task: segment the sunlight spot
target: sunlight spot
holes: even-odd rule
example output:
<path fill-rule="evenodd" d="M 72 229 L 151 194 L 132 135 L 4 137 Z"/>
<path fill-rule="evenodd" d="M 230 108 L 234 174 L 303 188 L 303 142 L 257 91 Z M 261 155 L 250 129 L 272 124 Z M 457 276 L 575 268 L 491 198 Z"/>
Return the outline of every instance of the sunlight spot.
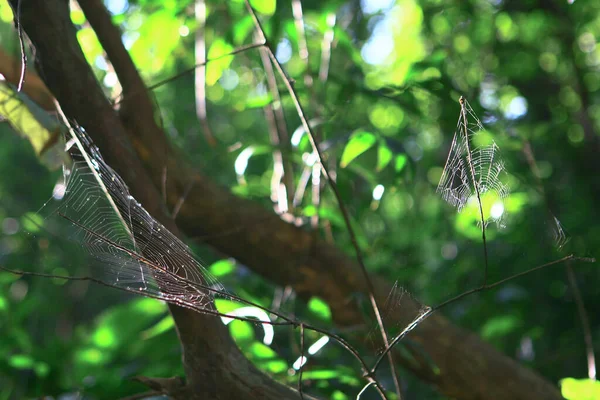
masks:
<path fill-rule="evenodd" d="M 362 58 L 369 64 L 376 65 L 384 63 L 392 53 L 394 45 L 394 41 L 390 31 L 382 32 L 376 29 L 371 37 L 362 48 L 361 53 Z"/>
<path fill-rule="evenodd" d="M 329 342 L 330 338 L 327 336 L 323 336 L 312 345 L 308 348 L 308 352 L 311 356 L 315 354 L 320 350 Z"/>
<path fill-rule="evenodd" d="M 383 194 L 385 190 L 385 188 L 383 185 L 379 184 L 374 188 L 372 195 L 373 196 L 373 200 L 378 201 L 381 199 Z"/>
<path fill-rule="evenodd" d="M 302 157 L 303 160 L 306 165 L 310 167 L 314 166 L 314 165 L 317 161 L 317 156 L 314 152 L 312 153 L 304 153 Z"/>
<path fill-rule="evenodd" d="M 289 40 L 285 38 L 284 37 L 278 45 L 277 44 L 276 53 L 276 57 L 278 61 L 282 64 L 286 63 L 291 59 L 292 55 L 292 48 Z"/>
<path fill-rule="evenodd" d="M 137 40 L 140 36 L 139 32 L 124 32 L 122 36 L 122 39 L 123 43 L 127 50 L 129 50 Z"/>
<path fill-rule="evenodd" d="M 368 14 L 372 14 L 376 13 L 380 11 L 386 11 L 390 9 L 394 4 L 396 0 L 361 0 L 361 7 L 364 13 Z"/>
<path fill-rule="evenodd" d="M 293 133 L 291 139 L 291 144 L 296 147 L 300 145 L 303 136 L 306 132 L 303 125 L 300 125 Z M 308 121 L 308 125 L 309 125 L 311 129 L 313 129 L 318 126 L 322 124 L 323 124 L 323 120 L 319 118 L 315 118 Z"/>
<path fill-rule="evenodd" d="M 525 98 L 520 96 L 516 96 L 518 97 L 513 98 L 509 104 L 504 114 L 507 119 L 513 120 L 519 118 L 523 116 L 527 113 L 527 102 Z"/>
<path fill-rule="evenodd" d="M 293 363 L 293 367 L 295 370 L 299 370 L 302 366 L 306 364 L 307 360 L 307 358 L 303 356 L 301 357 L 300 357 Z"/>
<path fill-rule="evenodd" d="M 504 212 L 504 206 L 502 202 L 496 202 L 491 208 L 490 214 L 492 218 L 496 219 L 500 219 L 502 216 Z"/>
<path fill-rule="evenodd" d="M 106 62 L 105 58 L 101 56 L 97 56 L 95 60 L 95 66 L 104 71 L 107 71 L 108 69 L 108 65 Z"/>
<path fill-rule="evenodd" d="M 228 69 L 223 72 L 221 77 L 218 82 L 223 89 L 230 91 L 234 89 L 238 86 L 239 82 L 239 76 L 234 70 Z"/>
<path fill-rule="evenodd" d="M 181 25 L 179 28 L 179 35 L 183 37 L 187 37 L 188 36 L 190 32 L 189 28 L 185 25 Z"/>
<path fill-rule="evenodd" d="M 300 144 L 303 134 L 304 136 L 305 131 L 303 127 L 301 126 L 299 126 L 293 133 L 291 139 L 291 144 L 295 147 L 296 147 Z"/>
<path fill-rule="evenodd" d="M 250 306 L 248 307 L 241 307 L 234 310 L 226 314 L 232 317 L 251 317 L 255 318 L 260 321 L 270 321 L 269 316 L 265 311 L 259 308 Z M 265 323 L 262 324 L 264 331 L 263 343 L 266 345 L 271 345 L 273 341 L 274 335 L 274 329 L 272 325 Z M 223 323 L 227 325 L 236 318 L 221 317 Z"/>
<path fill-rule="evenodd" d="M 234 165 L 234 170 L 238 176 L 243 176 L 245 172 L 248 165 L 249 158 L 251 157 L 254 152 L 254 148 L 251 146 L 249 146 L 240 153 L 236 159 Z"/>
<path fill-rule="evenodd" d="M 129 4 L 127 0 L 110 0 L 106 2 L 106 5 L 109 11 L 114 15 L 121 14 L 125 12 L 129 6 Z"/>
<path fill-rule="evenodd" d="M 111 88 L 117 84 L 118 80 L 117 75 L 113 72 L 108 72 L 105 76 L 103 82 L 106 87 L 110 87 Z"/>

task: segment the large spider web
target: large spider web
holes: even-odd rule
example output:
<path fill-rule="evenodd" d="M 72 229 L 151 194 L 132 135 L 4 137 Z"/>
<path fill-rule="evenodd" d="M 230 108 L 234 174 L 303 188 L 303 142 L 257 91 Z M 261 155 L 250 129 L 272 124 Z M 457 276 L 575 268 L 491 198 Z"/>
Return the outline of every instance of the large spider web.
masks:
<path fill-rule="evenodd" d="M 465 207 L 471 198 L 480 202 L 483 195 L 487 193 L 494 193 L 501 202 L 509 193 L 509 188 L 501 179 L 505 171 L 505 166 L 500 156 L 499 148 L 493 139 L 485 137 L 488 141 L 484 144 L 478 144 L 478 139 L 482 136 L 485 129 L 467 101 L 461 97 L 461 111 L 448 156 L 437 190 L 445 201 L 457 208 L 459 212 Z"/>
<path fill-rule="evenodd" d="M 168 301 L 186 305 L 197 310 L 214 310 L 213 299 L 219 293 L 226 295 L 224 287 L 193 257 L 189 248 L 166 228 L 152 217 L 131 195 L 126 185 L 118 174 L 104 162 L 99 152 L 82 128 L 72 128 L 72 138 L 66 145 L 73 161 L 71 165 L 64 167 L 64 186 L 55 189 L 53 208 L 49 217 L 58 217 L 72 224 L 74 229 L 69 238 L 80 244 L 94 260 L 91 264 L 91 277 L 127 291 L 138 292 Z"/>

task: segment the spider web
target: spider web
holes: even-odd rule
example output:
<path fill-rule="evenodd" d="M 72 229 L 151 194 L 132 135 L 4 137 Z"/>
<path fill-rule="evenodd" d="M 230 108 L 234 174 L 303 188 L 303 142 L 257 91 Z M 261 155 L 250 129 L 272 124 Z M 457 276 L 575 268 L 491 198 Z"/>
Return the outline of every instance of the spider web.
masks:
<path fill-rule="evenodd" d="M 214 310 L 213 300 L 217 294 L 227 295 L 223 286 L 193 257 L 189 248 L 185 244 L 151 216 L 131 194 L 120 176 L 105 163 L 97 148 L 81 127 L 76 127 L 71 130 L 72 139 L 66 145 L 72 159 L 72 165 L 63 167 L 64 183 L 55 188 L 50 215 L 46 218 L 59 217 L 72 225 L 70 239 L 78 244 L 92 257 L 91 277 L 119 288 L 186 305 L 197 310 Z"/>
<path fill-rule="evenodd" d="M 462 96 L 460 100 L 461 110 L 456 129 L 448 156 L 437 190 L 445 201 L 456 208 L 460 212 L 472 198 L 481 203 L 481 197 L 486 194 L 494 194 L 501 202 L 509 193 L 509 187 L 500 180 L 505 172 L 505 166 L 500 156 L 499 148 L 493 140 L 484 134 L 485 129 L 467 101 Z M 487 224 L 487 218 L 482 217 L 482 224 Z M 478 144 L 482 141 L 487 143 Z"/>
<path fill-rule="evenodd" d="M 386 330 L 391 340 L 401 334 L 408 327 L 419 321 L 422 315 L 431 308 L 424 305 L 409 291 L 403 287 L 396 281 L 392 287 L 384 303 L 381 308 L 382 317 Z M 379 327 L 376 325 L 370 329 L 366 336 L 367 340 L 373 350 L 379 355 L 385 350 L 386 346 L 379 341 Z M 414 313 L 406 313 L 403 308 L 415 309 Z"/>

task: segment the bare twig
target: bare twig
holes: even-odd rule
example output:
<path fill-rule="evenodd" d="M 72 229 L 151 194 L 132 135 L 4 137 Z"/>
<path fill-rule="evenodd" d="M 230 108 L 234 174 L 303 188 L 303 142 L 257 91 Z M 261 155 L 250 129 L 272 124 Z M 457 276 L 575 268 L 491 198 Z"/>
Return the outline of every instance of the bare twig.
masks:
<path fill-rule="evenodd" d="M 348 212 L 344 204 L 336 184 L 332 178 L 324 161 L 323 155 L 312 130 L 306 118 L 305 113 L 293 85 L 269 46 L 264 30 L 254 10 L 248 0 L 245 1 L 246 6 L 254 22 L 256 28 L 259 32 L 275 68 L 283 80 L 288 90 L 296 108 L 296 110 L 311 143 L 313 150 L 317 156 L 323 172 L 327 179 L 333 192 L 341 212 L 353 246 L 355 250 L 357 261 L 363 273 L 370 300 L 385 346 L 389 345 L 388 337 L 386 332 L 378 305 L 374 295 L 374 288 L 365 266 L 362 253 L 352 226 Z M 395 373 L 395 367 L 392 361 L 391 368 Z"/>
<path fill-rule="evenodd" d="M 298 43 L 299 55 L 304 64 L 306 69 L 308 70 L 308 60 L 309 54 L 306 37 L 304 25 L 302 5 L 300 0 L 292 0 L 292 11 L 298 39 Z M 310 86 L 312 78 L 308 72 L 305 76 L 305 85 Z"/>
<path fill-rule="evenodd" d="M 475 168 L 473 162 L 468 131 L 468 125 L 466 100 L 461 96 L 459 100 L 461 107 L 461 119 L 466 149 L 467 161 L 472 181 L 475 191 L 479 208 L 482 233 L 482 237 L 484 254 L 484 277 L 482 286 L 486 287 L 488 275 L 488 253 L 486 235 L 485 220 L 479 185 L 476 179 Z"/>
<path fill-rule="evenodd" d="M 596 366 L 594 349 L 590 325 L 584 302 L 579 289 L 573 269 L 570 262 L 567 262 L 565 267 L 570 288 L 573 294 L 582 328 L 586 350 L 587 359 L 588 375 L 589 379 L 596 379 Z M 558 220 L 552 213 L 550 209 L 550 200 L 544 188 L 539 168 L 536 161 L 531 144 L 528 140 L 525 140 L 523 150 L 527 161 L 533 174 L 539 191 L 542 195 L 546 203 L 549 215 L 553 218 L 552 223 L 559 224 Z M 560 241 L 556 244 L 559 249 L 561 245 Z M 560 229 L 560 224 L 555 228 Z"/>
<path fill-rule="evenodd" d="M 131 293 L 169 302 L 200 313 L 254 323 L 261 323 L 276 326 L 291 326 L 296 327 L 302 324 L 304 328 L 324 335 L 334 340 L 350 353 L 359 363 L 364 374 L 369 381 L 374 380 L 369 374 L 368 366 L 360 354 L 353 346 L 340 336 L 322 329 L 305 323 L 301 323 L 280 313 L 235 295 L 188 279 L 180 276 L 162 266 L 98 233 L 91 230 L 58 211 L 58 215 L 84 231 L 89 235 L 103 242 L 128 255 L 132 258 L 154 270 L 167 275 L 195 291 L 199 289 L 260 309 L 281 319 L 283 322 L 257 320 L 241 316 L 220 313 L 216 310 L 196 305 L 181 299 L 176 295 L 156 294 L 146 291 L 142 292 L 108 283 L 100 279 L 86 276 L 78 277 L 58 275 L 10 269 L 0 265 L 0 269 L 13 274 L 25 276 L 33 276 L 47 278 L 64 279 L 70 281 L 89 281 L 104 286 Z M 34 220 L 29 218 L 32 223 L 56 236 L 45 227 L 41 226 Z M 377 381 L 376 385 L 380 386 Z"/>
<path fill-rule="evenodd" d="M 178 200 L 173 209 L 172 214 L 172 219 L 175 220 L 185 201 L 190 192 L 194 185 L 194 181 L 193 180 L 188 183 L 183 193 Z"/>
<path fill-rule="evenodd" d="M 573 296 L 576 303 L 579 316 L 581 322 L 586 349 L 588 368 L 588 377 L 594 381 L 596 378 L 596 369 L 595 356 L 591 330 L 589 320 L 581 293 L 577 284 L 576 277 L 570 262 L 567 262 L 566 269 L 570 288 L 573 293 Z"/>
<path fill-rule="evenodd" d="M 398 335 L 392 340 L 390 344 L 379 357 L 371 370 L 372 374 L 376 371 L 386 354 L 409 333 L 423 321 L 437 311 L 448 305 L 460 300 L 472 294 L 491 289 L 502 285 L 505 283 L 529 274 L 538 270 L 565 262 L 570 261 L 578 261 L 592 263 L 596 261 L 594 258 L 577 257 L 572 254 L 560 259 L 534 267 L 530 269 L 499 280 L 493 283 L 480 286 L 464 292 L 447 300 L 432 308 L 427 309 L 424 313 L 419 316 Z"/>
<path fill-rule="evenodd" d="M 17 92 L 20 92 L 22 90 L 25 79 L 27 64 L 27 56 L 25 50 L 24 38 L 23 29 L 20 21 L 21 19 L 21 8 L 22 0 L 17 1 L 17 7 L 15 17 L 15 23 L 17 28 L 20 45 L 21 57 L 21 71 L 19 80 L 17 88 Z"/>
<path fill-rule="evenodd" d="M 150 91 L 176 80 L 193 72 L 195 72 L 197 68 L 205 66 L 210 62 L 238 54 L 250 49 L 263 47 L 265 43 L 254 43 L 242 46 L 241 46 L 227 53 L 208 59 L 204 63 L 197 64 L 170 77 L 148 86 L 146 90 Z M 137 92 L 126 93 L 128 94 L 123 93 L 116 97 L 113 103 L 115 105 L 119 104 L 137 94 Z"/>
<path fill-rule="evenodd" d="M 264 107 L 265 115 L 269 127 L 270 139 L 275 148 L 273 152 L 273 159 L 274 165 L 271 183 L 271 190 L 272 200 L 278 204 L 278 213 L 284 213 L 289 211 L 292 206 L 294 193 L 293 165 L 289 159 L 290 148 L 288 131 L 275 76 L 272 64 L 267 51 L 264 46 L 259 49 L 262 64 L 265 72 L 268 88 L 272 98 L 272 102 Z M 285 196 L 282 192 L 282 181 L 285 188 Z"/>
<path fill-rule="evenodd" d="M 304 397 L 302 389 L 302 376 L 305 357 L 304 354 L 305 341 L 304 330 L 304 324 L 300 323 L 300 361 L 298 381 L 298 391 L 302 400 Z"/>
<path fill-rule="evenodd" d="M 196 22 L 198 24 L 195 37 L 195 57 L 196 63 L 199 67 L 195 71 L 195 89 L 196 111 L 197 116 L 203 127 L 203 132 L 208 143 L 213 147 L 216 145 L 216 140 L 209 125 L 207 117 L 206 86 L 206 48 L 205 35 L 206 13 L 206 5 L 204 0 L 197 0 L 195 7 Z"/>
<path fill-rule="evenodd" d="M 319 71 L 319 80 L 322 82 L 326 82 L 328 77 L 330 62 L 331 59 L 332 43 L 334 39 L 334 29 L 336 21 L 336 13 L 331 13 L 327 15 L 327 30 L 324 35 L 321 47 L 321 61 Z"/>

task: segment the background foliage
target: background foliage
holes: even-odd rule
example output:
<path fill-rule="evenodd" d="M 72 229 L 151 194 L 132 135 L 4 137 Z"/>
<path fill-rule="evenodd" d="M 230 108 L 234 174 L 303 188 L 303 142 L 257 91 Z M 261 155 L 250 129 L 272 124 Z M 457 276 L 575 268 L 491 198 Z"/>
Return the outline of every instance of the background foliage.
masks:
<path fill-rule="evenodd" d="M 600 32 L 600 3 L 593 1 L 426 1 L 400 0 L 302 1 L 305 33 L 297 31 L 291 1 L 257 0 L 251 2 L 262 18 L 267 35 L 295 86 L 321 141 L 351 215 L 369 270 L 394 281 L 425 304 L 434 304 L 481 283 L 483 256 L 476 212 L 457 213 L 434 193 L 458 118 L 458 97 L 463 94 L 492 133 L 506 162 L 512 192 L 505 204 L 504 227 L 489 225 L 490 279 L 495 280 L 571 253 L 599 257 L 600 149 L 600 50 L 596 42 Z M 0 399 L 81 393 L 90 398 L 118 398 L 144 389 L 128 379 L 134 376 L 168 376 L 182 374 L 178 341 L 165 305 L 152 300 L 136 298 L 93 285 L 0 274 Z M 281 89 L 281 101 L 275 97 L 258 49 L 211 61 L 206 69 L 207 122 L 210 132 L 201 126 L 196 111 L 193 72 L 154 89 L 160 121 L 185 159 L 234 192 L 276 210 L 271 185 L 274 151 L 280 150 L 293 170 L 296 187 L 305 173 L 309 178 L 314 160 L 290 97 Z M 587 376 L 585 345 L 572 293 L 563 266 L 542 271 L 454 304 L 444 311 L 453 321 L 476 332 L 506 354 L 534 368 L 553 381 Z M 61 250 L 60 239 L 42 232 L 23 215 L 35 212 L 50 196 L 60 173 L 40 163 L 30 145 L 2 125 L 0 140 L 0 222 L 0 263 L 7 267 L 60 273 L 68 268 L 85 274 L 84 256 Z M 113 0 L 106 2 L 140 71 L 150 86 L 194 66 L 195 34 L 200 27 L 191 1 Z M 190 238 L 190 244 L 231 291 L 267 306 L 283 299 L 283 307 L 304 319 L 327 324 L 331 319 L 327 305 L 319 300 L 295 301 L 293 293 L 265 282 L 243 266 L 202 246 L 202 238 Z M 241 0 L 208 1 L 204 35 L 209 60 L 255 41 L 252 23 Z M 293 364 L 298 356 L 297 338 L 287 330 L 277 330 L 271 347 L 262 343 L 262 331 L 237 320 L 229 328 L 247 356 L 275 377 L 290 384 L 295 381 Z M 359 371 L 344 367 L 345 355 L 335 346 L 327 346 L 307 363 L 305 386 L 315 394 L 336 399 L 351 398 L 361 387 Z M 332 194 L 322 182 L 318 204 L 310 186 L 291 213 L 308 228 L 318 219 L 318 233 L 352 255 L 351 243 Z M 97 40 L 75 4 L 71 14 L 83 49 L 109 96 L 116 99 L 121 90 Z M 577 283 L 588 311 L 594 342 L 598 342 L 600 322 L 595 308 L 600 297 L 595 266 L 575 268 Z M 19 54 L 9 6 L 1 1 L 0 45 L 7 51 Z M 274 142 L 268 109 L 282 109 L 289 135 L 286 143 Z M 402 374 L 409 398 L 440 398 L 438 394 L 407 374 Z M 549 210 L 558 218 L 571 239 L 562 249 L 555 249 Z M 306 335 L 309 345 L 319 337 Z M 539 171 L 531 167 L 533 154 Z"/>

